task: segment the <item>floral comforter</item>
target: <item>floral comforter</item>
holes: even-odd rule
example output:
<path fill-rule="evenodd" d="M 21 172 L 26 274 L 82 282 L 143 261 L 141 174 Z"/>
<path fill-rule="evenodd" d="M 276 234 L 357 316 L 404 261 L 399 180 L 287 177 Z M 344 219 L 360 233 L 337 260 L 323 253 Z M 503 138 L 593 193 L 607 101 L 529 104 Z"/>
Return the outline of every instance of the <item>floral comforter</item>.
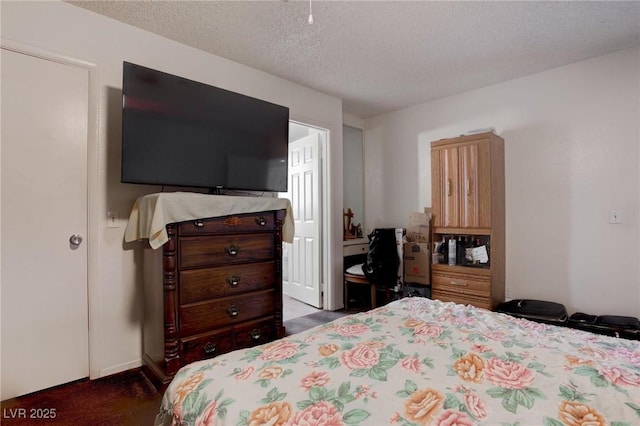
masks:
<path fill-rule="evenodd" d="M 428 425 L 577 425 L 640 425 L 640 342 L 596 335 L 581 331 L 540 324 L 472 307 L 420 298 L 406 298 L 369 312 L 347 316 L 322 326 L 264 345 L 223 355 L 213 359 L 194 363 L 179 370 L 165 394 L 156 424 L 214 425 Z"/>

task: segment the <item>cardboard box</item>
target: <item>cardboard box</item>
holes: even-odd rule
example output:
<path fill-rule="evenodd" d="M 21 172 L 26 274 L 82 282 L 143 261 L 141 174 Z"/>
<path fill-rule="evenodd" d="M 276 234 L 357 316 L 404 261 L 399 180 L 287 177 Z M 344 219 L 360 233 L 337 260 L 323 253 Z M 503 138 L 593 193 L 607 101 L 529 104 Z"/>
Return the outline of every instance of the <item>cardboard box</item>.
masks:
<path fill-rule="evenodd" d="M 405 283 L 430 284 L 430 272 L 431 258 L 430 243 L 407 242 L 403 246 L 404 280 Z"/>
<path fill-rule="evenodd" d="M 406 234 L 407 241 L 421 243 L 429 243 L 431 239 L 431 231 L 430 227 L 431 221 L 431 214 L 427 212 L 409 212 Z"/>

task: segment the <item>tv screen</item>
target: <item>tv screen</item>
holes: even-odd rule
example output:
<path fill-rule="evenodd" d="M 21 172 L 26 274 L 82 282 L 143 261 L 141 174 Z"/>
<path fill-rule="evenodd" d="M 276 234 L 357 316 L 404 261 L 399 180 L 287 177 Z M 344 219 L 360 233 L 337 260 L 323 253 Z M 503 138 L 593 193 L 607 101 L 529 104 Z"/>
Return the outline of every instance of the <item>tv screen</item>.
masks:
<path fill-rule="evenodd" d="M 289 108 L 134 64 L 123 62 L 122 159 L 121 182 L 128 183 L 257 191 L 287 192 L 287 172 Z"/>

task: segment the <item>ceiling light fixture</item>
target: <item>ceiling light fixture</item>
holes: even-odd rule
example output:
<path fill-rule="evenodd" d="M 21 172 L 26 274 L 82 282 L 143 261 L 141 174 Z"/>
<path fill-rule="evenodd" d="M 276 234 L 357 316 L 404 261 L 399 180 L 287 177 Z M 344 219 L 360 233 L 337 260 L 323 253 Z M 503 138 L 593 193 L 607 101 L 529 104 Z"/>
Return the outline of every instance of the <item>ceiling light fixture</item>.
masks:
<path fill-rule="evenodd" d="M 311 1 L 313 0 L 309 0 L 309 9 L 310 11 L 308 21 L 309 24 L 313 24 L 312 8 Z"/>

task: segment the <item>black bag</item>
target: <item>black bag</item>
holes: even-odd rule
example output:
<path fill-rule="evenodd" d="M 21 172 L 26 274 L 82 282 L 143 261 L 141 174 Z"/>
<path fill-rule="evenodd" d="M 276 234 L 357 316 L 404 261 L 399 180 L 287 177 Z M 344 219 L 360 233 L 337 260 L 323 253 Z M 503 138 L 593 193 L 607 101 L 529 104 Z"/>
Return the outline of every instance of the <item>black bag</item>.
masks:
<path fill-rule="evenodd" d="M 595 326 L 603 332 L 603 334 L 607 334 L 613 336 L 636 340 L 640 340 L 640 320 L 634 317 L 613 315 L 602 315 L 597 317 Z"/>
<path fill-rule="evenodd" d="M 634 317 L 611 315 L 605 315 L 597 316 L 578 312 L 569 317 L 569 325 L 574 328 L 599 334 L 635 340 L 640 340 L 640 320 Z"/>
<path fill-rule="evenodd" d="M 557 325 L 564 325 L 568 318 L 567 311 L 564 305 L 555 302 L 527 299 L 516 299 L 500 304 L 495 311 L 538 322 Z"/>
<path fill-rule="evenodd" d="M 576 312 L 569 317 L 567 325 L 572 328 L 598 333 L 595 325 L 598 318 L 596 315 L 589 314 L 580 312 Z"/>
<path fill-rule="evenodd" d="M 611 315 L 602 315 L 597 317 L 596 323 L 597 325 L 615 328 L 636 330 L 640 330 L 640 321 L 638 318 L 625 316 Z"/>
<path fill-rule="evenodd" d="M 369 251 L 365 262 L 363 266 L 363 271 L 367 279 L 375 284 L 386 287 L 393 287 L 397 284 L 399 262 L 399 258 L 396 245 L 395 228 L 376 228 L 368 235 L 369 243 Z"/>
<path fill-rule="evenodd" d="M 588 314 L 580 312 L 576 312 L 569 317 L 568 321 L 570 326 L 574 326 L 578 328 L 589 326 L 591 326 L 595 324 L 598 317 L 595 315 Z"/>

